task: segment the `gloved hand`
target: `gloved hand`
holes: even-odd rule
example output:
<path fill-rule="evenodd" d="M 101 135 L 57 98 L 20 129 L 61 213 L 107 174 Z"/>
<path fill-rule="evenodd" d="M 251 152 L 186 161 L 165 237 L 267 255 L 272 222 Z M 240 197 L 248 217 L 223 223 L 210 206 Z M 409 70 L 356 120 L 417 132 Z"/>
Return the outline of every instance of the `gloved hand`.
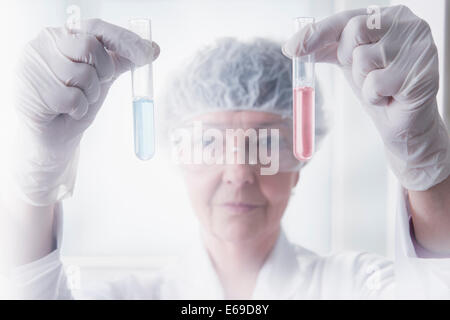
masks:
<path fill-rule="evenodd" d="M 79 146 L 83 133 L 93 121 L 103 102 L 111 85 L 120 74 L 130 69 L 133 65 L 140 66 L 149 63 L 159 55 L 159 48 L 156 43 L 152 43 L 127 30 L 97 19 L 82 21 L 80 30 L 69 30 L 65 28 L 46 28 L 26 46 L 18 66 L 16 84 L 16 95 L 15 107 L 19 115 L 19 135 L 14 162 L 15 183 L 22 198 L 30 204 L 37 206 L 49 205 L 71 194 L 74 186 Z"/>
<path fill-rule="evenodd" d="M 313 53 L 317 62 L 326 62 L 338 65 L 343 71 L 353 90 L 374 122 L 383 140 L 390 165 L 403 186 L 410 190 L 426 190 L 444 180 L 450 173 L 450 141 L 448 132 L 438 112 L 436 98 L 439 82 L 437 50 L 428 24 L 414 14 L 405 6 L 381 8 L 380 29 L 368 29 L 367 24 L 369 17 L 365 9 L 346 11 L 331 16 L 313 25 L 308 26 L 291 37 L 281 50 L 288 57 Z"/>

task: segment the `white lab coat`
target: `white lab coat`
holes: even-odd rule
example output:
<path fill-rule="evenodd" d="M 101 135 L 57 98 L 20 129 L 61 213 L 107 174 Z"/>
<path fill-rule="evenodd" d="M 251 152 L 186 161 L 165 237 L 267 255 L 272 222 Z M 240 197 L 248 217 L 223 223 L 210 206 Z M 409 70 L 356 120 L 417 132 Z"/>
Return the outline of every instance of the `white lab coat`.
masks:
<path fill-rule="evenodd" d="M 450 298 L 450 259 L 418 258 L 410 234 L 406 189 L 398 187 L 399 198 L 396 228 L 396 257 L 394 262 L 372 253 L 349 252 L 324 256 L 320 256 L 300 246 L 290 243 L 285 234 L 281 232 L 276 244 L 260 271 L 252 298 L 257 299 L 292 299 L 403 298 Z M 59 252 L 62 226 L 62 207 L 59 203 L 56 212 L 56 230 L 58 234 L 58 249 L 38 260 L 15 269 L 9 280 L 10 292 L 15 292 L 15 298 L 42 299 L 66 299 L 75 298 L 98 299 L 224 299 L 222 288 L 208 255 L 199 237 L 191 250 L 176 262 L 151 276 L 145 276 L 137 274 L 107 283 L 97 284 L 74 291 L 69 290 Z"/>

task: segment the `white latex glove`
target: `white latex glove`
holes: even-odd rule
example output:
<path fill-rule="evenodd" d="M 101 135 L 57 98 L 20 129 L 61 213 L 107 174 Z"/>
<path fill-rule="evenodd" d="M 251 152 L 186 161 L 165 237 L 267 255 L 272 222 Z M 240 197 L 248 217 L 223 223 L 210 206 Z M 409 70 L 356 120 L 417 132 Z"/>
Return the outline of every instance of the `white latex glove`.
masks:
<path fill-rule="evenodd" d="M 96 19 L 82 21 L 80 30 L 75 31 L 64 28 L 46 28 L 26 46 L 17 71 L 17 87 L 15 107 L 19 115 L 19 136 L 14 162 L 15 182 L 22 199 L 31 204 L 37 206 L 50 205 L 72 194 L 75 180 L 79 145 L 83 133 L 93 121 L 102 104 L 113 81 L 122 73 L 128 70 L 134 65 L 139 66 L 149 63 L 159 55 L 159 48 L 156 43 L 152 43 L 125 29 Z"/>
<path fill-rule="evenodd" d="M 283 53 L 289 57 L 314 53 L 316 62 L 326 62 L 338 65 L 343 71 L 349 83 L 374 122 L 384 142 L 387 157 L 391 167 L 403 186 L 410 190 L 425 190 L 444 180 L 450 173 L 450 141 L 448 132 L 438 112 L 436 98 L 439 84 L 438 61 L 437 50 L 428 24 L 414 14 L 405 6 L 381 8 L 381 29 L 368 29 L 367 24 L 368 16 L 365 9 L 346 11 L 331 16 L 315 24 L 304 28 L 289 39 L 282 49 Z"/>

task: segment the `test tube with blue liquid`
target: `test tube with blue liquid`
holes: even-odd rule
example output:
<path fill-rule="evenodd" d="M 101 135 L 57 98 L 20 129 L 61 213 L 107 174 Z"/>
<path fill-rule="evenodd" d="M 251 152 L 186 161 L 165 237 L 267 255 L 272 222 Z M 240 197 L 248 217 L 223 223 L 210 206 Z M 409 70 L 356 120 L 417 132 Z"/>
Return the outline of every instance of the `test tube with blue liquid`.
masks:
<path fill-rule="evenodd" d="M 133 119 L 134 123 L 134 147 L 136 156 L 142 160 L 149 160 L 154 156 L 155 150 L 155 133 L 154 112 L 153 89 L 153 76 L 152 63 L 140 67 L 132 68 L 131 72 L 132 78 Z M 149 19 L 133 19 L 129 21 L 130 30 L 134 32 L 143 38 L 152 41 L 151 32 L 151 23 Z"/>

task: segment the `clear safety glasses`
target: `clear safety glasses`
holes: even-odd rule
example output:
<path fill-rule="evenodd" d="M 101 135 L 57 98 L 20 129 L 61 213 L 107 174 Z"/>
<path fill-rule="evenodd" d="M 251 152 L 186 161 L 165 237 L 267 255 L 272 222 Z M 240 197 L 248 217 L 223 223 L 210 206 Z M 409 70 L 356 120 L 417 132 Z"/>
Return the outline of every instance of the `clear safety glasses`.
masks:
<path fill-rule="evenodd" d="M 297 171 L 301 166 L 301 162 L 295 158 L 293 152 L 292 123 L 291 119 L 285 121 L 273 123 L 259 127 L 231 127 L 206 125 L 200 121 L 194 121 L 188 124 L 173 129 L 171 133 L 172 151 L 172 159 L 176 164 L 181 165 L 184 169 L 192 171 L 219 170 L 227 165 L 246 165 L 257 171 L 262 175 L 271 175 L 281 172 Z"/>

